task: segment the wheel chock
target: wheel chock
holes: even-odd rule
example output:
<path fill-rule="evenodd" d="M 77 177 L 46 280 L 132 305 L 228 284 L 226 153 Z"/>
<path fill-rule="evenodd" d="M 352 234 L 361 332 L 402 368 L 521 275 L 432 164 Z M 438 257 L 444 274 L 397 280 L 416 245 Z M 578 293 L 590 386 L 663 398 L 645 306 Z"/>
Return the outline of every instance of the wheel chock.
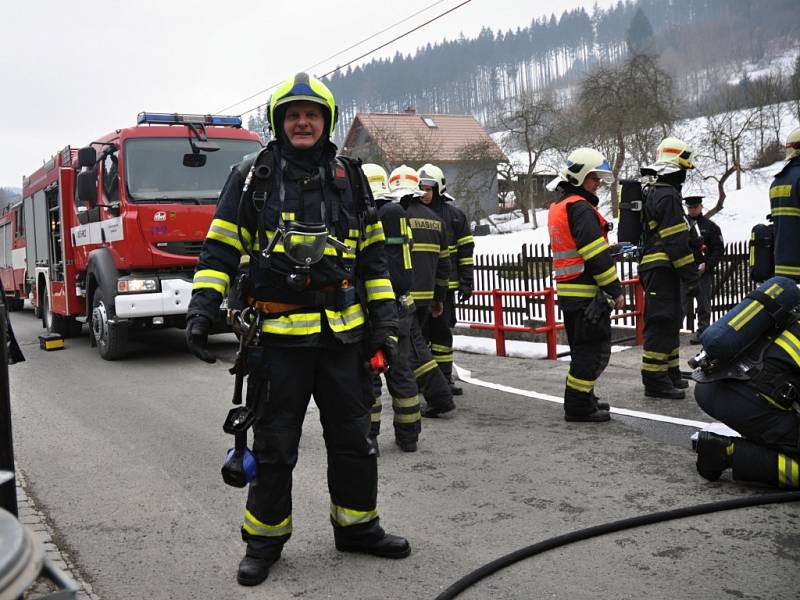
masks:
<path fill-rule="evenodd" d="M 40 349 L 47 351 L 58 350 L 64 348 L 64 340 L 62 336 L 56 333 L 50 333 L 39 336 Z"/>

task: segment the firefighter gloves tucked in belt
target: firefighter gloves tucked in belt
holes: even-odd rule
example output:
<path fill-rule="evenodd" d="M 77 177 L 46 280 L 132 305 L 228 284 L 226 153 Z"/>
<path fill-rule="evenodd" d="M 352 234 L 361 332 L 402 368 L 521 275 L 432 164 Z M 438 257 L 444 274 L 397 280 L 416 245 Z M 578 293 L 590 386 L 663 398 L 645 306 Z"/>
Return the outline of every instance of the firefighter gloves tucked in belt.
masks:
<path fill-rule="evenodd" d="M 187 346 L 191 353 L 202 360 L 208 363 L 216 363 L 216 358 L 208 351 L 208 335 L 211 329 L 211 322 L 209 318 L 203 315 L 195 314 L 188 318 L 186 326 L 186 338 Z"/>
<path fill-rule="evenodd" d="M 611 312 L 613 306 L 612 301 L 607 294 L 606 294 L 601 290 L 596 293 L 594 298 L 587 306 L 584 312 L 584 316 L 587 322 L 592 325 L 595 325 L 604 319 L 607 319 Z"/>

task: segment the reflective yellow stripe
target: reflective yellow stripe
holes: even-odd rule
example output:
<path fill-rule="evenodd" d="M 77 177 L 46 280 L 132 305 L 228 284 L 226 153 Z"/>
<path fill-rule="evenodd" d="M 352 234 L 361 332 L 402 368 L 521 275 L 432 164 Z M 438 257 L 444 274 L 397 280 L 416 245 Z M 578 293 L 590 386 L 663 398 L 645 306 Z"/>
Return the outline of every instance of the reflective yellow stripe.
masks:
<path fill-rule="evenodd" d="M 222 296 L 226 296 L 230 285 L 230 278 L 225 272 L 208 269 L 204 269 L 198 271 L 194 274 L 192 290 L 196 290 L 205 288 L 209 288 L 219 292 Z"/>
<path fill-rule="evenodd" d="M 336 524 L 343 527 L 367 523 L 379 517 L 377 508 L 367 511 L 363 511 L 342 507 L 331 503 L 331 517 Z"/>
<path fill-rule="evenodd" d="M 781 333 L 781 334 L 774 342 L 785 351 L 794 361 L 799 368 L 800 366 L 800 340 L 787 330 Z"/>
<path fill-rule="evenodd" d="M 467 265 L 473 265 L 474 261 L 472 257 L 466 257 L 464 258 L 459 258 L 458 263 L 458 264 L 462 266 Z"/>
<path fill-rule="evenodd" d="M 358 249 L 363 250 L 373 244 L 379 242 L 386 241 L 382 227 L 382 225 L 379 221 L 378 223 L 369 225 L 366 226 L 364 239 L 359 241 Z"/>
<path fill-rule="evenodd" d="M 286 221 L 294 221 L 295 219 L 295 213 L 293 212 L 282 212 L 281 214 L 282 218 Z"/>
<path fill-rule="evenodd" d="M 414 374 L 415 378 L 418 378 L 434 369 L 438 368 L 437 362 L 430 360 L 414 370 Z"/>
<path fill-rule="evenodd" d="M 664 363 L 665 364 L 659 364 L 641 363 L 641 371 L 654 372 L 664 372 L 668 371 L 668 365 Z"/>
<path fill-rule="evenodd" d="M 800 208 L 792 207 L 777 207 L 772 209 L 771 213 L 773 217 L 778 216 L 796 217 L 800 217 Z"/>
<path fill-rule="evenodd" d="M 411 297 L 415 300 L 430 300 L 434 298 L 434 291 L 411 291 L 410 293 Z"/>
<path fill-rule="evenodd" d="M 648 225 L 649 229 L 653 230 L 656 229 L 657 225 L 658 225 L 657 221 L 653 220 L 649 220 L 648 223 Z"/>
<path fill-rule="evenodd" d="M 419 405 L 419 400 L 418 396 L 415 396 L 407 398 L 392 398 L 393 406 L 399 408 L 412 408 Z"/>
<path fill-rule="evenodd" d="M 576 390 L 577 391 L 585 393 L 590 393 L 593 389 L 595 382 L 594 380 L 585 380 L 574 377 L 568 373 L 566 379 L 566 386 Z"/>
<path fill-rule="evenodd" d="M 570 297 L 576 297 L 593 298 L 599 289 L 598 286 L 590 284 L 573 284 L 557 282 L 557 292 L 559 296 Z"/>
<path fill-rule="evenodd" d="M 237 249 L 241 255 L 243 251 L 237 230 L 237 225 L 221 219 L 214 219 L 211 224 L 206 236 L 207 239 L 212 239 L 224 243 Z M 251 237 L 248 231 L 242 228 L 242 236 L 249 245 Z"/>
<path fill-rule="evenodd" d="M 677 269 L 694 262 L 694 258 L 693 254 L 689 254 L 676 260 L 672 262 L 673 266 Z"/>
<path fill-rule="evenodd" d="M 452 347 L 438 344 L 431 343 L 430 348 L 433 353 L 439 352 L 440 353 L 447 353 L 452 352 Z"/>
<path fill-rule="evenodd" d="M 345 331 L 353 329 L 365 323 L 365 317 L 361 305 L 357 303 L 341 311 L 325 309 L 325 313 L 327 318 L 328 323 L 332 330 L 339 333 Z"/>
<path fill-rule="evenodd" d="M 672 226 L 660 229 L 658 232 L 662 239 L 679 233 L 684 231 L 688 231 L 688 224 L 684 221 Z"/>
<path fill-rule="evenodd" d="M 457 246 L 462 246 L 470 243 L 474 243 L 474 239 L 472 235 L 468 235 L 458 239 L 456 243 Z"/>
<path fill-rule="evenodd" d="M 617 277 L 616 267 L 613 266 L 605 271 L 599 274 L 592 275 L 599 286 L 604 286 L 609 284 L 615 281 Z"/>
<path fill-rule="evenodd" d="M 367 280 L 365 283 L 365 287 L 367 294 L 367 298 L 368 302 L 380 300 L 394 300 L 395 296 L 390 279 L 379 279 Z"/>
<path fill-rule="evenodd" d="M 448 248 L 445 248 L 439 252 L 439 258 L 447 258 L 450 256 L 450 252 Z"/>
<path fill-rule="evenodd" d="M 640 263 L 643 265 L 648 263 L 657 261 L 661 260 L 665 261 L 669 261 L 669 256 L 664 252 L 657 252 L 653 253 L 644 255 Z"/>
<path fill-rule="evenodd" d="M 262 325 L 262 330 L 266 333 L 281 335 L 309 335 L 321 332 L 321 319 L 319 313 L 298 313 L 279 317 L 265 319 Z M 360 305 L 355 305 L 360 309 Z"/>
<path fill-rule="evenodd" d="M 778 457 L 778 478 L 780 487 L 790 487 L 795 488 L 800 487 L 800 469 L 797 461 L 779 452 Z"/>
<path fill-rule="evenodd" d="M 441 248 L 439 244 L 427 243 L 420 243 L 416 242 L 418 243 L 414 243 L 412 251 L 415 252 L 427 252 L 440 253 Z"/>
<path fill-rule="evenodd" d="M 419 410 L 412 413 L 403 414 L 405 413 L 394 413 L 393 423 L 396 424 L 405 424 L 403 425 L 412 424 L 421 421 L 421 414 Z"/>
<path fill-rule="evenodd" d="M 275 525 L 270 525 L 262 522 L 257 519 L 246 509 L 242 528 L 249 533 L 256 536 L 273 537 L 288 535 L 292 533 L 292 515 L 287 516 L 283 521 Z"/>
<path fill-rule="evenodd" d="M 597 255 L 608 248 L 608 244 L 602 236 L 578 249 L 578 252 L 584 260 L 588 260 Z"/>
<path fill-rule="evenodd" d="M 770 199 L 776 198 L 791 197 L 792 189 L 792 185 L 788 184 L 789 185 L 781 185 L 775 186 L 770 188 L 769 195 Z"/>
<path fill-rule="evenodd" d="M 412 268 L 410 249 L 410 228 L 408 230 L 407 219 L 404 217 L 400 219 L 400 229 L 401 235 L 406 241 L 402 244 L 403 254 L 403 265 L 406 270 L 408 270 Z"/>
<path fill-rule="evenodd" d="M 645 358 L 661 361 L 666 361 L 670 359 L 672 353 L 664 353 L 653 351 L 644 351 L 642 355 L 644 359 Z"/>
<path fill-rule="evenodd" d="M 800 275 L 800 267 L 794 266 L 784 265 L 780 265 L 776 264 L 775 271 L 775 275 L 783 275 L 796 276 Z"/>
<path fill-rule="evenodd" d="M 728 325 L 735 330 L 738 331 L 763 309 L 763 307 L 758 301 L 753 301 L 742 309 L 743 310 L 729 320 Z"/>

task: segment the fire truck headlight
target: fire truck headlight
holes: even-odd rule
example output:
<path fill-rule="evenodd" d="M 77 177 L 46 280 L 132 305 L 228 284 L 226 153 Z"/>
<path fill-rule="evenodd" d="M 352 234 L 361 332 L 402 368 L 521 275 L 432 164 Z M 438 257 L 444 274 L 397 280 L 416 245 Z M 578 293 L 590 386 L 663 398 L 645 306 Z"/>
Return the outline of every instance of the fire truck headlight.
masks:
<path fill-rule="evenodd" d="M 155 292 L 159 291 L 160 286 L 157 278 L 141 278 L 131 277 L 118 280 L 117 285 L 117 292 L 122 294 L 127 293 L 140 293 Z"/>

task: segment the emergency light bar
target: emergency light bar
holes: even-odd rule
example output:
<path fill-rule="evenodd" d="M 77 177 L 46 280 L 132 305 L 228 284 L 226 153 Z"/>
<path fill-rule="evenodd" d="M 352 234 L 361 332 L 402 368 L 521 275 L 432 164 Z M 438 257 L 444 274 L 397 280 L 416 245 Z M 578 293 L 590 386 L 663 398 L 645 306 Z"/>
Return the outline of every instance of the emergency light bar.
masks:
<path fill-rule="evenodd" d="M 218 126 L 241 127 L 242 123 L 241 117 L 237 116 L 213 115 L 182 114 L 176 113 L 162 113 L 142 112 L 137 115 L 137 125 L 146 124 L 175 124 L 190 123 L 211 126 Z"/>

